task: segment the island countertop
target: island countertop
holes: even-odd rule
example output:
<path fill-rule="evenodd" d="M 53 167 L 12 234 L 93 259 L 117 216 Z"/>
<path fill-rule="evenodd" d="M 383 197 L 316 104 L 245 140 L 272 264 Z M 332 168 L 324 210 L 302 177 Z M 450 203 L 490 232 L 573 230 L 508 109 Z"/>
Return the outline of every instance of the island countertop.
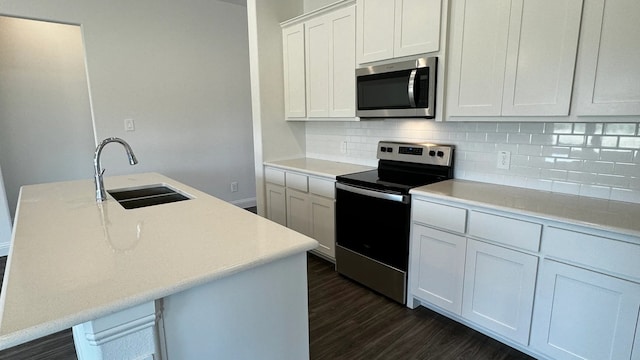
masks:
<path fill-rule="evenodd" d="M 107 201 L 96 203 L 93 180 L 84 180 L 25 186 L 21 190 L 5 277 L 0 298 L 0 350 L 149 301 L 163 297 L 316 247 L 317 241 L 162 175 L 152 173 L 105 178 L 105 189 L 115 189 L 157 184 L 167 185 L 189 196 L 190 200 L 135 209 L 126 210 L 109 195 Z"/>

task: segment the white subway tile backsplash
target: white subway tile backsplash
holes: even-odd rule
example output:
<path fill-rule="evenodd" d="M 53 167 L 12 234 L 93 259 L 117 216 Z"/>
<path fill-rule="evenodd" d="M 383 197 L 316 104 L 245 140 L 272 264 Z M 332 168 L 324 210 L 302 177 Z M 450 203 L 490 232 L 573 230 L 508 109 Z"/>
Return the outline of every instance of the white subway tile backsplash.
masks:
<path fill-rule="evenodd" d="M 580 135 L 559 135 L 558 138 L 557 144 L 561 146 L 563 145 L 568 146 L 580 146 L 584 145 L 585 141 L 585 137 Z"/>
<path fill-rule="evenodd" d="M 564 134 L 571 134 L 573 130 L 573 124 L 571 123 L 549 123 L 551 124 L 546 124 L 545 129 L 545 133 Z"/>
<path fill-rule="evenodd" d="M 531 134 L 513 133 L 509 133 L 508 136 L 507 142 L 509 143 L 520 144 L 530 144 L 531 142 Z"/>
<path fill-rule="evenodd" d="M 600 159 L 604 161 L 621 162 L 631 162 L 634 156 L 633 151 L 629 150 L 615 149 L 602 149 L 600 155 Z"/>
<path fill-rule="evenodd" d="M 598 160 L 600 157 L 600 148 L 588 148 L 576 147 L 572 147 L 570 151 L 570 158 L 586 160 Z"/>
<path fill-rule="evenodd" d="M 538 156 L 542 155 L 542 151 L 543 147 L 540 145 L 518 145 L 518 154 L 523 155 L 527 155 Z"/>
<path fill-rule="evenodd" d="M 571 153 L 571 149 L 570 147 L 548 146 L 543 146 L 542 150 L 542 154 L 543 156 L 554 157 L 562 157 L 567 158 L 569 157 Z"/>
<path fill-rule="evenodd" d="M 576 195 L 579 195 L 580 191 L 580 184 L 573 183 L 569 182 L 559 181 L 554 181 L 552 185 L 551 191 L 559 192 L 564 193 Z"/>
<path fill-rule="evenodd" d="M 619 147 L 622 148 L 640 149 L 640 136 L 636 136 L 638 137 L 620 137 L 619 142 Z"/>
<path fill-rule="evenodd" d="M 519 132 L 523 133 L 534 134 L 543 134 L 545 129 L 545 124 L 543 123 L 521 123 L 520 125 Z"/>
<path fill-rule="evenodd" d="M 516 133 L 520 131 L 520 124 L 516 123 L 497 123 L 497 131 L 499 132 Z"/>
<path fill-rule="evenodd" d="M 584 162 L 584 170 L 590 172 L 602 174 L 609 174 L 613 173 L 615 163 L 611 162 L 601 161 L 588 161 L 588 160 Z"/>
<path fill-rule="evenodd" d="M 578 171 L 583 169 L 583 161 L 579 159 L 564 159 L 558 158 L 560 159 L 556 159 L 555 164 L 556 169 L 575 171 Z"/>
<path fill-rule="evenodd" d="M 531 142 L 532 144 L 543 145 L 557 145 L 558 143 L 558 135 L 548 134 L 533 134 L 531 137 Z"/>
<path fill-rule="evenodd" d="M 568 176 L 568 171 L 564 170 L 554 169 L 541 169 L 541 176 L 546 179 L 557 180 L 567 180 Z"/>
<path fill-rule="evenodd" d="M 596 185 L 582 184 L 581 183 L 579 195 L 592 197 L 605 198 L 609 198 L 611 193 L 611 188 L 609 187 Z"/>
<path fill-rule="evenodd" d="M 609 123 L 604 126 L 604 133 L 608 135 L 635 135 L 637 126 L 636 124 L 626 123 L 619 124 L 617 123 Z"/>
<path fill-rule="evenodd" d="M 630 184 L 629 178 L 624 176 L 618 175 L 602 174 L 597 175 L 597 183 L 601 185 L 616 187 L 628 188 Z"/>
<path fill-rule="evenodd" d="M 617 147 L 618 141 L 618 137 L 612 136 L 588 136 L 587 138 L 586 145 L 589 147 L 608 147 L 613 148 Z"/>
<path fill-rule="evenodd" d="M 385 140 L 442 143 L 456 145 L 454 177 L 458 178 L 601 198 L 640 203 L 640 135 L 637 123 L 589 123 L 444 122 L 395 119 L 353 122 L 306 122 L 306 138 L 307 156 L 328 160 L 348 162 L 372 166 L 377 164 L 376 153 L 378 141 Z M 511 169 L 497 169 L 497 151 L 511 151 Z M 341 153 L 342 141 L 347 141 L 347 153 Z"/>

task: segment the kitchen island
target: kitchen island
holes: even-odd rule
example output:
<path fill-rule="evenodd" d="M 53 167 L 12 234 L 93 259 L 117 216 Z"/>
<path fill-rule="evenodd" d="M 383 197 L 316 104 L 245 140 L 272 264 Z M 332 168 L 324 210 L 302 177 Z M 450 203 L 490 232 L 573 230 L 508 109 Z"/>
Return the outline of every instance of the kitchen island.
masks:
<path fill-rule="evenodd" d="M 26 186 L 21 191 L 5 278 L 0 299 L 0 350 L 73 326 L 78 358 L 157 358 L 172 359 L 200 357 L 283 359 L 308 359 L 308 324 L 306 278 L 306 251 L 317 247 L 316 241 L 160 174 L 149 173 L 105 178 L 106 189 L 134 188 L 154 184 L 167 185 L 191 199 L 184 201 L 126 210 L 110 196 L 107 201 L 96 203 L 93 180 L 85 180 Z"/>

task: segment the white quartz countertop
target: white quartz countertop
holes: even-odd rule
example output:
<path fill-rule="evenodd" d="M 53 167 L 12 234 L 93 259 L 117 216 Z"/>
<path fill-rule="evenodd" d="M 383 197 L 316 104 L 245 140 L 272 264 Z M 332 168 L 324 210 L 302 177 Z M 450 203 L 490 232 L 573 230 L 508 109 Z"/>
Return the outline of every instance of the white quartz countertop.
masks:
<path fill-rule="evenodd" d="M 85 180 L 26 186 L 21 189 L 13 236 L 0 301 L 0 350 L 136 305 L 157 299 L 254 267 L 315 248 L 316 241 L 252 213 L 159 174 L 149 173 L 105 178 L 106 190 L 154 184 L 165 184 L 190 196 L 190 200 L 135 209 L 126 210 L 109 195 L 107 201 L 96 204 L 93 180 Z"/>
<path fill-rule="evenodd" d="M 640 236 L 640 205 L 632 203 L 570 195 L 508 186 L 461 180 L 448 180 L 412 189 L 410 194 L 463 202 L 469 204 L 493 208 L 498 210 L 515 211 L 537 217 L 576 224 L 638 237 Z"/>
<path fill-rule="evenodd" d="M 376 169 L 374 167 L 323 160 L 311 158 L 297 158 L 295 159 L 269 162 L 265 162 L 264 165 L 279 168 L 286 170 L 306 172 L 304 173 L 335 179 L 337 176 Z"/>

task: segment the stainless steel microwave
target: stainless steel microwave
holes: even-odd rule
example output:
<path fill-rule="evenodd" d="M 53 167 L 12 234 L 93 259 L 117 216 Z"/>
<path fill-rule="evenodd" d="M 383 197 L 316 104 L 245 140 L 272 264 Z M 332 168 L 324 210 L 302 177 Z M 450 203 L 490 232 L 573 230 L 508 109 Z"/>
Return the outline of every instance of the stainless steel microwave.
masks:
<path fill-rule="evenodd" d="M 435 118 L 435 98 L 437 57 L 429 57 L 389 64 L 356 69 L 357 99 L 357 108 L 356 115 L 362 118 L 414 117 Z"/>

